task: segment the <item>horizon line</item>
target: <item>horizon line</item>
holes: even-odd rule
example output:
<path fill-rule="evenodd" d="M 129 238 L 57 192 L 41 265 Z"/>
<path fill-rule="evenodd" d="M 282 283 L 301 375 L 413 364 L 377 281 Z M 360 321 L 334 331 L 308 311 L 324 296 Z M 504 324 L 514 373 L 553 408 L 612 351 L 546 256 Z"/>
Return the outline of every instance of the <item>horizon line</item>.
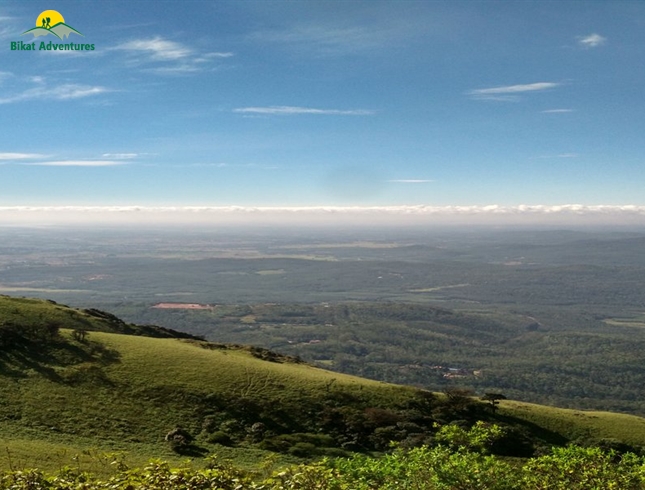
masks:
<path fill-rule="evenodd" d="M 91 206 L 69 205 L 48 206 L 42 205 L 0 206 L 0 226 L 63 226 L 70 225 L 93 226 L 111 226 L 132 225 L 148 227 L 171 226 L 321 226 L 350 226 L 354 227 L 395 226 L 551 226 L 564 227 L 591 226 L 628 226 L 645 227 L 645 205 L 594 205 L 566 204 L 562 205 L 446 205 L 442 206 L 420 205 L 374 206 L 239 206 L 174 205 L 156 206 L 134 205 Z"/>

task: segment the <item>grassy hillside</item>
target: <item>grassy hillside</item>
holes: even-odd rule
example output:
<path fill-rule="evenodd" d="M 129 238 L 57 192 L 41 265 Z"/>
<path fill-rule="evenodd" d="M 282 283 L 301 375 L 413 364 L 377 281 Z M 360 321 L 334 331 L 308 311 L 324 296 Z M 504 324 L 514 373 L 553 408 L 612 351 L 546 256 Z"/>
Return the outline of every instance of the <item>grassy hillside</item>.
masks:
<path fill-rule="evenodd" d="M 122 311 L 127 317 L 183 329 L 219 341 L 258 345 L 287 354 L 298 356 L 314 364 L 337 371 L 393 383 L 418 386 L 435 391 L 456 386 L 471 388 L 481 393 L 489 391 L 502 392 L 510 398 L 536 403 L 574 408 L 624 412 L 642 416 L 645 412 L 645 401 L 641 395 L 645 377 L 642 353 L 645 349 L 645 330 L 640 327 L 642 313 L 630 319 L 625 312 L 615 320 L 604 321 L 605 317 L 583 309 L 569 310 L 542 308 L 539 313 L 530 314 L 519 308 L 511 310 L 472 304 L 468 310 L 406 303 L 380 301 L 304 304 L 290 303 L 238 305 L 216 305 L 200 310 L 140 307 L 144 314 Z"/>
<path fill-rule="evenodd" d="M 7 333 L 15 328 L 23 334 L 37 334 L 41 331 L 54 329 L 63 327 L 68 329 L 79 330 L 112 332 L 133 335 L 143 335 L 151 337 L 198 338 L 192 335 L 153 325 L 137 325 L 125 322 L 111 314 L 100 310 L 91 308 L 82 310 L 59 304 L 51 300 L 28 298 L 17 298 L 4 295 L 0 295 L 0 333 Z"/>
<path fill-rule="evenodd" d="M 501 417 L 508 416 L 514 419 L 521 419 L 547 430 L 565 437 L 568 441 L 586 444 L 593 443 L 610 447 L 619 442 L 635 447 L 642 446 L 645 441 L 645 418 L 619 413 L 600 411 L 581 411 L 520 402 L 510 400 L 500 401 L 499 413 Z"/>
<path fill-rule="evenodd" d="M 288 458 L 344 455 L 351 451 L 369 452 L 386 450 L 392 440 L 406 447 L 433 443 L 437 426 L 456 421 L 468 425 L 479 419 L 505 424 L 509 432 L 496 448 L 499 454 L 526 455 L 539 447 L 580 439 L 590 440 L 613 439 L 634 446 L 645 445 L 645 421 L 624 415 L 573 412 L 505 401 L 498 412 L 456 390 L 440 396 L 410 387 L 382 383 L 318 369 L 295 358 L 254 347 L 211 343 L 192 338 L 171 338 L 173 331 L 127 325 L 103 312 L 74 310 L 46 301 L 2 298 L 0 313 L 0 443 L 0 468 L 37 466 L 54 471 L 73 460 L 99 472 L 118 456 L 104 457 L 104 453 L 124 453 L 135 466 L 152 457 L 176 460 L 182 457 L 200 458 L 211 453 L 255 463 L 271 452 L 278 452 Z M 146 332 L 167 338 L 156 338 L 140 335 Z"/>
<path fill-rule="evenodd" d="M 172 457 L 169 443 L 163 439 L 170 431 L 180 426 L 196 440 L 175 452 L 196 457 L 228 447 L 276 450 L 295 455 L 331 454 L 344 448 L 359 449 L 375 446 L 368 438 L 373 424 L 361 416 L 366 409 L 378 407 L 384 411 L 409 409 L 418 395 L 416 390 L 319 370 L 292 358 L 256 348 L 208 343 L 193 339 L 161 338 L 110 333 L 119 322 L 45 301 L 3 298 L 0 316 L 0 341 L 4 342 L 0 356 L 0 443 L 9 450 L 0 454 L 0 463 L 5 467 L 17 464 L 59 465 L 65 456 L 98 454 L 102 451 L 126 451 L 141 459 L 157 456 Z M 75 333 L 80 329 L 88 331 L 81 340 Z M 126 326 L 131 333 L 141 333 L 136 326 Z M 46 325 L 60 326 L 54 334 Z M 146 327 L 154 334 L 160 333 L 152 327 Z"/>

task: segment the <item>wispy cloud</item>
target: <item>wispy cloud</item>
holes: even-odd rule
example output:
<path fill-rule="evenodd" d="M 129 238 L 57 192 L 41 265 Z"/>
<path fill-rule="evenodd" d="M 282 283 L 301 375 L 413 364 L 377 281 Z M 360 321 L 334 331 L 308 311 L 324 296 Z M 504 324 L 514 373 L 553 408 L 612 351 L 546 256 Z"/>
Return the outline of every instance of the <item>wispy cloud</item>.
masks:
<path fill-rule="evenodd" d="M 149 39 L 138 39 L 125 42 L 112 49 L 122 50 L 133 53 L 140 54 L 144 54 L 154 61 L 159 61 L 176 60 L 186 58 L 192 54 L 192 50 L 181 44 L 173 41 L 166 40 L 160 37 L 156 37 Z"/>
<path fill-rule="evenodd" d="M 563 153 L 547 155 L 543 155 L 538 158 L 544 159 L 565 158 L 578 158 L 580 155 L 577 153 L 569 152 L 567 153 Z"/>
<path fill-rule="evenodd" d="M 572 109 L 561 108 L 559 109 L 554 109 L 544 110 L 540 112 L 542 113 L 549 114 L 568 113 L 574 112 L 574 110 Z"/>
<path fill-rule="evenodd" d="M 510 94 L 526 92 L 539 91 L 553 88 L 559 85 L 558 83 L 548 82 L 537 82 L 539 83 L 524 84 L 505 86 L 501 86 L 489 88 L 472 90 L 468 93 L 475 95 L 502 94 Z"/>
<path fill-rule="evenodd" d="M 18 160 L 33 159 L 44 158 L 46 155 L 31 153 L 17 153 L 5 152 L 0 154 L 0 160 Z"/>
<path fill-rule="evenodd" d="M 376 53 L 382 54 L 384 50 L 405 46 L 409 47 L 414 40 L 426 37 L 439 25 L 415 16 L 413 10 L 401 9 L 392 15 L 381 17 L 373 15 L 371 2 L 366 3 L 362 8 L 357 2 L 350 2 L 351 6 L 347 11 L 348 15 L 337 16 L 333 22 L 320 17 L 316 22 L 299 22 L 294 24 L 279 26 L 254 32 L 247 37 L 251 41 L 262 45 L 273 44 L 280 45 L 293 52 L 308 56 L 326 57 Z M 342 5 L 341 11 L 345 10 L 346 5 Z M 357 7 L 360 11 L 352 12 Z"/>
<path fill-rule="evenodd" d="M 137 153 L 105 153 L 101 155 L 104 158 L 123 160 L 136 158 L 140 155 Z"/>
<path fill-rule="evenodd" d="M 211 52 L 200 55 L 200 57 L 195 59 L 194 61 L 199 62 L 209 61 L 210 60 L 220 58 L 229 58 L 234 56 L 234 53 L 230 52 Z"/>
<path fill-rule="evenodd" d="M 556 155 L 558 159 L 559 158 L 576 158 L 580 156 L 576 153 L 563 153 Z"/>
<path fill-rule="evenodd" d="M 47 161 L 28 163 L 23 165 L 36 166 L 71 167 L 101 167 L 123 165 L 128 163 L 124 161 L 106 160 L 62 160 L 58 161 Z"/>
<path fill-rule="evenodd" d="M 54 87 L 38 86 L 13 95 L 0 98 L 0 104 L 6 104 L 34 100 L 67 100 L 78 99 L 102 94 L 110 91 L 110 89 L 100 86 L 94 86 L 75 84 L 63 84 Z"/>
<path fill-rule="evenodd" d="M 154 72 L 160 74 L 187 74 L 202 71 L 205 65 L 217 59 L 231 58 L 234 54 L 230 52 L 213 52 L 201 53 L 181 43 L 157 36 L 152 38 L 130 40 L 115 46 L 110 50 L 124 51 L 129 57 L 129 63 L 139 65 L 148 65 L 143 67 L 144 71 Z"/>
<path fill-rule="evenodd" d="M 329 55 L 360 52 L 365 50 L 381 48 L 389 37 L 383 33 L 365 26 L 347 26 L 299 25 L 288 29 L 258 32 L 252 35 L 252 39 L 265 43 L 270 42 L 288 44 L 300 50 L 314 50 L 321 54 Z"/>
<path fill-rule="evenodd" d="M 519 100 L 518 94 L 548 90 L 556 87 L 560 85 L 559 83 L 549 82 L 535 82 L 537 83 L 502 86 L 470 90 L 465 93 L 476 99 L 486 100 L 507 101 L 515 101 Z"/>
<path fill-rule="evenodd" d="M 578 37 L 578 43 L 582 46 L 586 48 L 594 48 L 602 45 L 606 43 L 607 39 L 599 34 L 594 33 L 592 34 Z"/>
<path fill-rule="evenodd" d="M 304 114 L 315 115 L 341 115 L 362 116 L 375 114 L 375 111 L 359 109 L 350 110 L 328 109 L 322 109 L 302 107 L 286 106 L 271 106 L 267 107 L 249 107 L 232 109 L 234 113 L 269 115 L 300 115 Z"/>
<path fill-rule="evenodd" d="M 247 169 L 249 168 L 261 170 L 275 170 L 283 168 L 283 166 L 270 164 L 248 163 L 238 163 L 216 162 L 197 162 L 193 163 L 171 164 L 147 163 L 142 165 L 149 167 L 178 168 L 186 169 L 187 168 L 218 168 L 241 169 Z"/>
<path fill-rule="evenodd" d="M 11 38 L 20 32 L 17 27 L 16 19 L 13 17 L 0 15 L 0 40 L 3 40 Z"/>
<path fill-rule="evenodd" d="M 429 183 L 434 182 L 434 180 L 428 179 L 395 179 L 393 180 L 388 180 L 388 182 L 393 183 L 416 184 L 423 183 Z"/>

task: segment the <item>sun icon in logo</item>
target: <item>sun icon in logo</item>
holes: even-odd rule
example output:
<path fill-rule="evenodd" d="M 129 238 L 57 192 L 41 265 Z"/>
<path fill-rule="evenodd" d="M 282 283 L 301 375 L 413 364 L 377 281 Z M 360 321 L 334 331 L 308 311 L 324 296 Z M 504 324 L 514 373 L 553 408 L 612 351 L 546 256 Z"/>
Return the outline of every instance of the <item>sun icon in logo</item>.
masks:
<path fill-rule="evenodd" d="M 36 27 L 24 32 L 23 35 L 32 33 L 35 38 L 42 36 L 52 35 L 60 39 L 68 38 L 71 33 L 74 33 L 83 36 L 80 32 L 65 23 L 63 16 L 58 11 L 52 10 L 45 10 L 39 14 L 36 20 Z"/>
<path fill-rule="evenodd" d="M 39 14 L 36 20 L 36 27 L 50 29 L 60 23 L 64 23 L 64 19 L 62 15 L 58 12 L 54 10 L 46 10 Z"/>

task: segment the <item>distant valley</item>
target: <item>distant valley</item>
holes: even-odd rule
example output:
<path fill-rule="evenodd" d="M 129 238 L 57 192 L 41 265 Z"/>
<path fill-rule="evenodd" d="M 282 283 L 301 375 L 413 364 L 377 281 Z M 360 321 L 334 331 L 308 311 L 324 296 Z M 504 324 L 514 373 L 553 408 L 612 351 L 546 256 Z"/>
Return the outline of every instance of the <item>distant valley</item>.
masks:
<path fill-rule="evenodd" d="M 155 324 L 200 335 L 212 341 L 250 344 L 297 356 L 326 369 L 437 390 L 453 386 L 479 391 L 498 390 L 515 399 L 575 408 L 614 410 L 637 414 L 645 413 L 639 392 L 645 377 L 641 353 L 645 351 L 645 331 L 642 327 L 645 310 L 645 234 L 637 230 L 441 229 L 423 231 L 404 229 L 189 229 L 185 230 L 55 229 L 3 228 L 0 250 L 0 292 L 52 299 L 71 306 L 101 308 L 138 324 Z"/>

